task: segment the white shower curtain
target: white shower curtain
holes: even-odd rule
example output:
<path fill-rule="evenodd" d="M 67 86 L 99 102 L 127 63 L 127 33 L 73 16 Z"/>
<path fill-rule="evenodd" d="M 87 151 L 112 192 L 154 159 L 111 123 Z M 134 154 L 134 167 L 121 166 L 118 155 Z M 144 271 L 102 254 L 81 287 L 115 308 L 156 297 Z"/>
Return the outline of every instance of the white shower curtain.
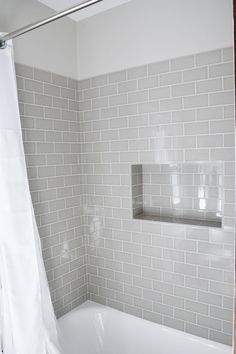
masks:
<path fill-rule="evenodd" d="M 0 346 L 4 354 L 61 354 L 58 343 L 57 328 L 41 253 L 41 247 L 31 199 L 27 177 L 18 106 L 17 94 L 12 45 L 8 43 L 7 49 L 0 49 L 0 286 L 0 332 L 1 342 Z"/>

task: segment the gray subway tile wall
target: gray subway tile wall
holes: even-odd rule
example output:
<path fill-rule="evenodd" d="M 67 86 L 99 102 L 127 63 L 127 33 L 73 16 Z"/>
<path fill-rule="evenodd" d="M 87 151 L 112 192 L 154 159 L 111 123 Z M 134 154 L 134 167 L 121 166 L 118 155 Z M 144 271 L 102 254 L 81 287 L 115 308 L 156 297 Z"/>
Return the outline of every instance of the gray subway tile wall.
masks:
<path fill-rule="evenodd" d="M 132 314 L 198 335 L 228 344 L 232 343 L 234 246 L 234 109 L 233 72 L 233 54 L 232 47 L 170 60 L 108 74 L 101 85 L 96 84 L 96 98 L 85 96 L 86 90 L 93 90 L 95 81 L 99 82 L 99 78 L 93 78 L 82 81 L 87 89 L 80 89 L 80 104 L 82 108 L 80 119 L 83 125 L 83 140 L 81 146 L 81 152 L 83 156 L 83 167 L 86 214 L 88 293 L 89 298 Z M 140 211 L 140 205 L 146 197 L 141 191 L 140 165 L 154 164 L 158 170 L 159 164 L 185 165 L 185 163 L 201 162 L 207 170 L 215 163 L 223 165 L 222 179 L 223 191 L 219 199 L 223 198 L 222 209 L 222 228 L 217 228 L 172 224 L 133 219 L 132 205 L 134 201 L 134 215 Z M 167 173 L 164 177 L 166 182 L 171 176 Z M 102 101 L 98 100 L 99 88 Z M 193 196 L 186 194 L 188 198 Z M 217 200 L 215 206 L 217 212 Z"/>
<path fill-rule="evenodd" d="M 16 64 L 17 84 L 24 144 L 30 188 L 40 235 L 42 243 L 43 255 L 53 303 L 57 316 L 64 314 L 86 300 L 87 296 L 86 261 L 83 222 L 81 174 L 82 169 L 80 158 L 79 143 L 80 135 L 77 109 L 70 108 L 71 102 L 75 102 L 78 83 L 74 80 L 47 72 L 22 65 Z"/>
<path fill-rule="evenodd" d="M 87 298 L 146 319 L 227 344 L 232 344 L 234 252 L 234 122 L 233 51 L 231 47 L 213 51 L 141 66 L 76 82 L 53 74 L 17 65 L 19 96 L 31 191 L 43 245 L 45 261 L 54 303 L 59 316 Z M 220 161 L 223 165 L 223 195 L 222 228 L 203 227 L 133 219 L 131 165 L 149 164 L 186 163 L 196 161 L 213 163 Z"/>

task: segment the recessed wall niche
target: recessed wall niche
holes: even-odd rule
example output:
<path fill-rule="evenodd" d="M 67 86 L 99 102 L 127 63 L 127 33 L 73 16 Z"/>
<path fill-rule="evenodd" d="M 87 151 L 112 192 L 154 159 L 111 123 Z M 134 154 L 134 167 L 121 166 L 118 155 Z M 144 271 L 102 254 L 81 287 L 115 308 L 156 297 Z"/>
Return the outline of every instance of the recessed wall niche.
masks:
<path fill-rule="evenodd" d="M 214 227 L 221 227 L 222 218 L 223 173 L 223 164 L 219 162 L 210 163 L 206 162 L 196 162 L 198 163 L 158 164 L 131 165 L 132 179 L 133 218 L 137 219 L 176 223 Z"/>

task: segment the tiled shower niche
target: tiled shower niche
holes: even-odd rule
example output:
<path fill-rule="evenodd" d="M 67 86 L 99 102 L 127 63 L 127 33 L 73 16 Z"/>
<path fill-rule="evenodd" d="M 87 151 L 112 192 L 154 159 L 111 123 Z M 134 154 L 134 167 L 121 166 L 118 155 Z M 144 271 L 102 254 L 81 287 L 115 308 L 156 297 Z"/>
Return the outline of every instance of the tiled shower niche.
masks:
<path fill-rule="evenodd" d="M 160 221 L 164 222 L 206 226 L 211 227 L 221 227 L 222 219 L 222 209 L 223 203 L 222 199 L 223 193 L 223 164 L 219 162 L 210 163 L 206 162 L 196 162 L 198 163 L 158 164 L 131 165 L 132 179 L 132 183 L 133 217 L 136 219 Z"/>

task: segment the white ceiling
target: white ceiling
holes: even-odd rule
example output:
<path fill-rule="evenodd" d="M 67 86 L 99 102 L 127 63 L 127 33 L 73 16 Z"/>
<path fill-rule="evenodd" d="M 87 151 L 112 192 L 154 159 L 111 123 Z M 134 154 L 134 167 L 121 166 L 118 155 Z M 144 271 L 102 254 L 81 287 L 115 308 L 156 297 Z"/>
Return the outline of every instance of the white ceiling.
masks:
<path fill-rule="evenodd" d="M 96 4 L 90 6 L 69 16 L 71 18 L 76 21 L 79 21 L 86 18 L 90 17 L 114 7 L 121 5 L 130 1 L 132 0 L 104 0 Z M 84 2 L 86 0 L 37 0 L 40 2 L 53 9 L 57 11 L 60 11 L 73 6 L 74 5 Z"/>

